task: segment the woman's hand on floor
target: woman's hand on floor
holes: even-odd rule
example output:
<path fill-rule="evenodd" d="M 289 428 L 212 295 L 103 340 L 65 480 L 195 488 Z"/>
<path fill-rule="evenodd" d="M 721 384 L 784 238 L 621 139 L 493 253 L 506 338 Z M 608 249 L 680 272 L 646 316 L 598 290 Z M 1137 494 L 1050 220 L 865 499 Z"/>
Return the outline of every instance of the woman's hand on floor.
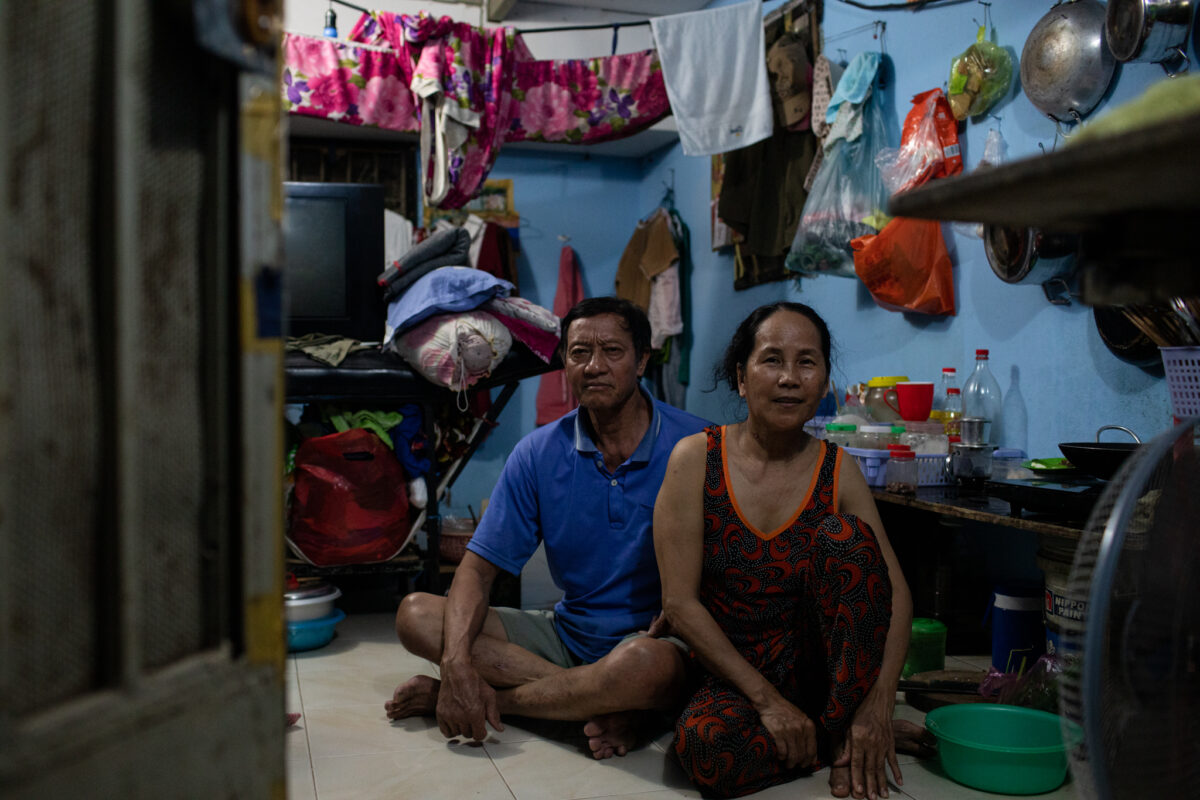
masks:
<path fill-rule="evenodd" d="M 786 763 L 787 768 L 812 766 L 816 763 L 817 757 L 816 727 L 813 721 L 794 705 L 780 697 L 779 699 L 759 711 L 761 720 L 773 738 L 778 752 L 778 758 Z"/>
<path fill-rule="evenodd" d="M 835 756 L 834 766 L 850 766 L 851 792 L 855 798 L 868 798 L 872 800 L 889 797 L 889 792 L 885 765 L 889 765 L 897 783 L 902 785 L 902 776 L 895 752 L 891 709 L 866 701 L 859 707 L 847 731 L 841 753 Z"/>

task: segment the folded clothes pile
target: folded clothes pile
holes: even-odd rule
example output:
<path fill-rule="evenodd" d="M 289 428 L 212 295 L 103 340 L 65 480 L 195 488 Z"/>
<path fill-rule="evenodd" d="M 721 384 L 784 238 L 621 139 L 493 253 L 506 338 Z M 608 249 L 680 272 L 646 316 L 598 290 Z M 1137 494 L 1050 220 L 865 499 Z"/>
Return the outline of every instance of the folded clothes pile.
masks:
<path fill-rule="evenodd" d="M 384 300 L 389 302 L 399 297 L 419 279 L 435 269 L 446 266 L 471 266 L 469 254 L 470 234 L 462 228 L 451 228 L 436 233 L 410 250 L 378 276 L 377 281 L 384 291 Z"/>

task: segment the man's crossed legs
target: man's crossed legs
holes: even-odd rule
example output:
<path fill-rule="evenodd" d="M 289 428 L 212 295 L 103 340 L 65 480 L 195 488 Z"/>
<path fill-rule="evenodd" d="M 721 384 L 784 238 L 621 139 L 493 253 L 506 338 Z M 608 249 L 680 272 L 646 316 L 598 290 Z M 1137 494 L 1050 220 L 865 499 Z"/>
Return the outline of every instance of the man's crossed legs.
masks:
<path fill-rule="evenodd" d="M 629 638 L 595 663 L 563 668 L 508 640 L 506 629 L 495 609 L 489 608 L 482 628 L 471 649 L 472 663 L 482 680 L 494 688 L 497 713 L 556 720 L 588 720 L 584 728 L 593 757 L 600 759 L 624 754 L 636 744 L 636 723 L 641 711 L 680 708 L 685 699 L 686 668 L 681 650 L 669 641 L 646 637 Z M 406 650 L 439 664 L 443 647 L 442 627 L 446 598 L 424 593 L 406 594 L 397 611 L 396 631 Z M 389 719 L 436 714 L 441 682 L 428 676 L 416 676 L 400 685 L 385 706 Z M 473 736 L 481 739 L 486 731 L 474 730 Z"/>

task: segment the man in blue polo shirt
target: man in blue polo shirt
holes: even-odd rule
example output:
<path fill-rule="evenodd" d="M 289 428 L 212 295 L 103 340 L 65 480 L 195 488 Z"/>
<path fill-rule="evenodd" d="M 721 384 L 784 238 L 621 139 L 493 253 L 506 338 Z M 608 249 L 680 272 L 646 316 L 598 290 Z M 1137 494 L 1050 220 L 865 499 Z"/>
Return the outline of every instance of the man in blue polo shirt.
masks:
<path fill-rule="evenodd" d="M 441 681 L 419 675 L 400 685 L 386 706 L 389 719 L 435 713 L 444 736 L 487 737 L 485 721 L 501 731 L 501 714 L 564 720 L 582 720 L 595 758 L 623 755 L 634 742 L 634 711 L 678 706 L 685 674 L 683 643 L 668 638 L 640 637 L 661 609 L 661 590 L 651 531 L 653 508 L 671 451 L 679 439 L 702 430 L 708 422 L 650 398 L 637 383 L 649 358 L 650 328 L 644 312 L 627 301 L 609 297 L 584 300 L 564 317 L 561 350 L 568 382 L 581 407 L 524 437 L 512 451 L 446 598 L 417 592 L 404 597 L 395 620 L 400 641 L 409 651 L 441 664 Z M 551 574 L 564 595 L 552 612 L 487 607 L 490 588 L 500 569 L 516 575 L 543 541 Z"/>

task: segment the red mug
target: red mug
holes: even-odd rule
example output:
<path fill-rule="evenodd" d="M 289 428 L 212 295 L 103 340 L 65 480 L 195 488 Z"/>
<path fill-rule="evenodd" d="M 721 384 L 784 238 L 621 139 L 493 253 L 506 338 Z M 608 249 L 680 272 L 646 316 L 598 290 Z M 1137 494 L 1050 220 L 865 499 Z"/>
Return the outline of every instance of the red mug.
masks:
<path fill-rule="evenodd" d="M 899 382 L 895 387 L 900 416 L 904 421 L 921 422 L 928 420 L 932 409 L 934 390 L 934 382 Z"/>

